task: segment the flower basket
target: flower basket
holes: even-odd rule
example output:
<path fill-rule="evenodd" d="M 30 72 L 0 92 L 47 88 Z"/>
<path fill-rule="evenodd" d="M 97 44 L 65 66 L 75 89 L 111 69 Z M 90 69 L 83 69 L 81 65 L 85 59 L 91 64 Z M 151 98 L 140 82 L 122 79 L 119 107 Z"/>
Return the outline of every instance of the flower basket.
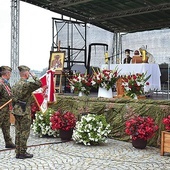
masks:
<path fill-rule="evenodd" d="M 106 139 L 108 135 L 111 131 L 110 128 L 110 124 L 107 123 L 106 120 L 105 116 L 103 115 L 88 114 L 81 117 L 81 120 L 76 123 L 76 126 L 74 130 L 73 131 L 73 137 L 72 135 L 73 140 L 77 143 L 81 143 L 85 145 L 96 145 L 103 142 L 106 142 Z"/>

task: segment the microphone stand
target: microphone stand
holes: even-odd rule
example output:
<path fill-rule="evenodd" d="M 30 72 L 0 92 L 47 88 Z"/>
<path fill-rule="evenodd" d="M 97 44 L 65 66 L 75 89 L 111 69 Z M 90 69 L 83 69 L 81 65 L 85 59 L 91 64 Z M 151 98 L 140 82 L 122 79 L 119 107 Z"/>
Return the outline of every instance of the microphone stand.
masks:
<path fill-rule="evenodd" d="M 115 55 L 111 55 L 113 56 L 108 57 L 108 68 L 110 71 L 110 66 L 111 62 L 110 64 L 110 59 L 115 57 L 121 54 L 125 53 L 126 52 L 122 52 Z M 122 60 L 121 63 L 119 64 L 122 64 Z"/>

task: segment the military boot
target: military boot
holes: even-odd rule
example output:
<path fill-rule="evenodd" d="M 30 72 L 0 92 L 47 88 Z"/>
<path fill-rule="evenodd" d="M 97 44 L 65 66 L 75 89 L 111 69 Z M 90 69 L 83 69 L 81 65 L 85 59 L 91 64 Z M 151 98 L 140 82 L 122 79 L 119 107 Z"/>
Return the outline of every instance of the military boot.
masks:
<path fill-rule="evenodd" d="M 16 158 L 19 159 L 32 158 L 33 156 L 33 154 L 30 154 L 26 152 L 27 153 L 21 154 L 16 154 Z"/>
<path fill-rule="evenodd" d="M 8 142 L 5 146 L 5 148 L 16 148 L 15 144 L 11 142 L 9 144 Z"/>

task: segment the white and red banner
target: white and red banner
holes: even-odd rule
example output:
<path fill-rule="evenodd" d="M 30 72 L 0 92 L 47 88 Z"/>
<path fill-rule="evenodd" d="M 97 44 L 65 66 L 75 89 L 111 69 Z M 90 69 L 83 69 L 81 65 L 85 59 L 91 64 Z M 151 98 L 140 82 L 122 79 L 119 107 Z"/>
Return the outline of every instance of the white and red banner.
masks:
<path fill-rule="evenodd" d="M 42 87 L 33 92 L 33 96 L 40 109 L 43 113 L 47 110 L 48 106 L 48 103 L 52 103 L 56 101 L 55 93 L 54 80 L 54 73 L 56 73 L 51 70 L 49 70 L 41 77 L 40 78 L 40 79 L 42 83 Z"/>

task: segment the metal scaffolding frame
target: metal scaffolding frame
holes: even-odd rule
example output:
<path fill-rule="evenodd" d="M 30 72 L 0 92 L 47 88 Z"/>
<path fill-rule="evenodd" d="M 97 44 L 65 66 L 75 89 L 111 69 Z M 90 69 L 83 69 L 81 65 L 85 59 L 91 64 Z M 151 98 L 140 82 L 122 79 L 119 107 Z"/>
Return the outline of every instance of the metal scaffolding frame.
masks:
<path fill-rule="evenodd" d="M 19 62 L 19 26 L 20 10 L 20 0 L 11 0 L 11 67 L 13 71 L 12 70 L 12 75 L 10 81 L 11 85 L 13 85 L 19 78 L 18 68 Z"/>
<path fill-rule="evenodd" d="M 168 95 L 168 101 L 170 98 L 170 93 L 169 95 L 170 89 L 170 59 L 169 57 L 168 68 L 168 83 L 167 81 L 168 85 L 168 93 L 167 91 Z"/>
<path fill-rule="evenodd" d="M 122 53 L 121 49 L 122 51 L 121 46 L 122 40 L 121 39 L 120 32 L 115 32 L 113 38 L 113 54 L 112 59 L 110 63 L 114 63 L 119 64 L 121 63 L 121 54 Z"/>
<path fill-rule="evenodd" d="M 51 51 L 61 50 L 66 51 L 65 62 L 65 64 L 64 68 L 70 70 L 73 65 L 76 64 L 80 64 L 85 66 L 86 68 L 87 60 L 87 49 L 86 45 L 87 41 L 86 40 L 86 36 L 87 32 L 86 23 L 78 21 L 72 20 L 71 18 L 69 19 L 63 19 L 63 15 L 61 18 L 52 18 L 52 44 Z M 79 39 L 81 42 L 81 44 L 78 44 L 79 47 L 76 46 L 76 41 L 78 40 L 74 37 L 76 36 L 75 32 L 77 32 L 78 35 L 79 33 Z M 80 29 L 80 26 L 82 30 L 83 28 L 83 33 Z M 64 33 L 64 34 L 61 33 L 65 32 Z M 61 43 L 61 47 L 60 45 Z"/>

